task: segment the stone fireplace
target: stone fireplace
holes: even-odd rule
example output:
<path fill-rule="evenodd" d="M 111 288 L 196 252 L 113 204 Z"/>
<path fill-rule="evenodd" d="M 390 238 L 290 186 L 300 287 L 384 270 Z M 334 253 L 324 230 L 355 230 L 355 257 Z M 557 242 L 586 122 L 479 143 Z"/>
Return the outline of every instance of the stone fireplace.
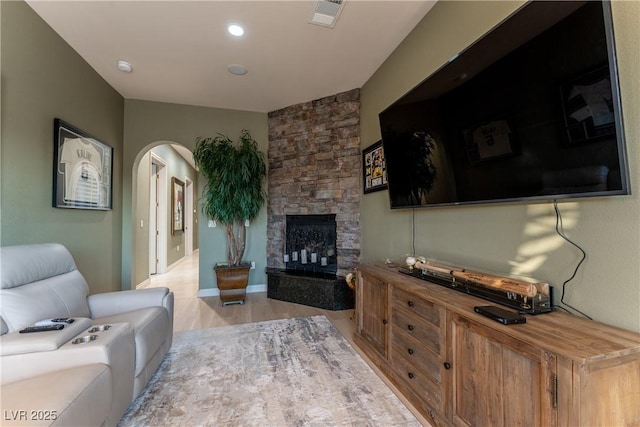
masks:
<path fill-rule="evenodd" d="M 361 156 L 359 130 L 360 107 L 359 88 L 340 94 L 289 107 L 269 113 L 268 185 L 267 268 L 269 297 L 332 309 L 345 309 L 353 306 L 351 291 L 343 279 L 360 260 L 360 246 L 359 211 L 361 188 Z M 287 224 L 287 218 L 298 215 L 313 217 L 332 217 L 335 221 L 335 250 L 332 254 L 327 244 L 313 241 L 308 247 L 289 240 L 286 230 L 297 225 Z M 327 266 L 323 266 L 322 250 L 326 250 Z M 351 301 L 345 302 L 345 295 L 351 295 Z M 313 299 L 313 293 L 321 294 L 317 299 Z M 306 263 L 302 262 L 303 249 Z M 312 258 L 315 249 L 315 263 Z"/>

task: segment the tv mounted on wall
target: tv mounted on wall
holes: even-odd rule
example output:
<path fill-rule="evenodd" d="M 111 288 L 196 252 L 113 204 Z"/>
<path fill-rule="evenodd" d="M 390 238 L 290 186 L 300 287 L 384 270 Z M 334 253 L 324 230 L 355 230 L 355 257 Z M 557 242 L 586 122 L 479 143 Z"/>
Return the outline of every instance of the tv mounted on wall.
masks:
<path fill-rule="evenodd" d="M 535 1 L 527 4 L 478 41 L 450 61 L 380 114 L 379 119 L 387 167 L 391 208 L 400 208 L 502 202 L 558 200 L 565 198 L 621 195 L 630 194 L 610 4 L 606 2 L 573 2 Z"/>

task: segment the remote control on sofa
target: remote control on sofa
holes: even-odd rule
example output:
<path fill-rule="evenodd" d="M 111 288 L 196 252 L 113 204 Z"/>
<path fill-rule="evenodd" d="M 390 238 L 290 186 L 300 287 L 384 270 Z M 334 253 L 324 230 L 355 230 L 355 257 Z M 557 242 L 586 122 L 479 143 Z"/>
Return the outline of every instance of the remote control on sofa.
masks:
<path fill-rule="evenodd" d="M 70 324 L 74 322 L 76 320 L 72 318 L 55 318 L 50 320 L 52 321 L 50 322 L 57 323 L 61 323 Z"/>
<path fill-rule="evenodd" d="M 33 325 L 38 326 L 52 325 L 59 324 L 70 324 L 72 323 L 76 320 L 72 318 L 54 318 L 50 319 L 46 319 L 37 322 Z"/>
<path fill-rule="evenodd" d="M 63 324 L 55 324 L 51 325 L 31 326 L 30 326 L 23 329 L 18 332 L 21 333 L 28 333 L 37 332 L 50 331 L 59 330 L 63 329 L 65 325 Z"/>

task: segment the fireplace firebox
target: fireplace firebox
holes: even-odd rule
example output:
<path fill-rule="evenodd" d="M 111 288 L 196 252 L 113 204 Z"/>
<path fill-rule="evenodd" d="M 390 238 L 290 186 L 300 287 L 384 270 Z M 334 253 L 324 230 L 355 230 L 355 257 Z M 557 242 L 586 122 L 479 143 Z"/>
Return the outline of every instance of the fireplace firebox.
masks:
<path fill-rule="evenodd" d="M 336 232 L 336 214 L 320 215 L 286 215 L 286 232 L 284 262 L 288 273 L 308 273 L 312 276 L 336 277 L 337 269 Z"/>
<path fill-rule="evenodd" d="M 267 294 L 269 298 L 297 303 L 332 310 L 341 310 L 354 308 L 354 295 L 343 277 L 337 276 L 338 264 L 336 214 L 313 214 L 311 215 L 286 215 L 285 250 L 283 256 L 285 266 L 284 270 L 272 268 L 267 268 L 268 285 Z"/>

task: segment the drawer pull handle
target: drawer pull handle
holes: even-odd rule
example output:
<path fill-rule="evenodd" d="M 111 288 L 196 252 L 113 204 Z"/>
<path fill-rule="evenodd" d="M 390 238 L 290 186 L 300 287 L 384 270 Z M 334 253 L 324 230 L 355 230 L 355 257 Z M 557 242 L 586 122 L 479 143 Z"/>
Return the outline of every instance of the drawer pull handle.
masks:
<path fill-rule="evenodd" d="M 412 372 L 408 372 L 408 377 L 409 379 L 413 379 L 414 378 L 414 374 Z"/>
<path fill-rule="evenodd" d="M 412 301 L 408 301 L 408 305 L 409 307 L 413 307 L 414 306 L 414 302 Z"/>
<path fill-rule="evenodd" d="M 383 321 L 382 321 L 385 326 L 388 322 L 387 319 L 383 319 Z"/>
<path fill-rule="evenodd" d="M 445 362 L 444 364 L 444 368 L 448 370 L 451 368 L 451 364 L 449 362 Z"/>
<path fill-rule="evenodd" d="M 408 325 L 407 326 L 408 330 L 412 331 L 414 330 L 414 326 L 410 324 Z"/>
<path fill-rule="evenodd" d="M 409 354 L 414 354 L 414 350 L 411 348 L 409 348 L 408 351 Z"/>

